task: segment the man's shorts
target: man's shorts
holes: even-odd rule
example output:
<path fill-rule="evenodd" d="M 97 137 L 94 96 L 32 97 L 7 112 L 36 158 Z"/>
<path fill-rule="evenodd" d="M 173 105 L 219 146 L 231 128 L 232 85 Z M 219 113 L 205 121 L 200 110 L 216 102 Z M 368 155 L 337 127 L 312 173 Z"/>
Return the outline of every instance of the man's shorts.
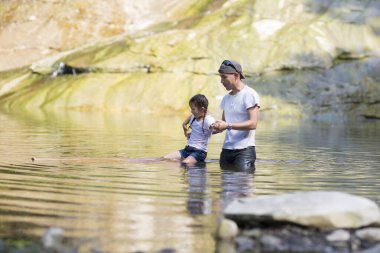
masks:
<path fill-rule="evenodd" d="M 256 152 L 254 146 L 249 146 L 249 147 L 242 149 L 228 150 L 230 149 L 222 149 L 222 150 L 220 158 L 220 164 L 221 168 L 226 170 L 243 171 L 254 171 L 255 169 Z"/>
<path fill-rule="evenodd" d="M 194 157 L 198 162 L 204 162 L 206 158 L 207 154 L 208 153 L 204 151 L 190 146 L 187 146 L 183 149 L 179 150 L 180 154 L 183 159 L 188 158 L 186 157 L 190 156 Z"/>

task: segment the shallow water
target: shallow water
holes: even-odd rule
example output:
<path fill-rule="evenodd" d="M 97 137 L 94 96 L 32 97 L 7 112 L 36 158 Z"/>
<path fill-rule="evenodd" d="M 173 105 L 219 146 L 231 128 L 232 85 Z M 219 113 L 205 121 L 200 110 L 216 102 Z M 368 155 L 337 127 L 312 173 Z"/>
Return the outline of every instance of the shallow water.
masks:
<path fill-rule="evenodd" d="M 380 141 L 380 122 L 374 121 L 354 125 L 350 124 L 340 125 L 308 123 L 300 123 L 293 120 L 282 120 L 262 119 L 257 130 L 257 161 L 255 174 L 240 172 L 221 172 L 217 161 L 224 135 L 214 135 L 210 144 L 207 165 L 186 168 L 177 163 L 162 161 L 159 157 L 183 147 L 185 142 L 181 129 L 182 117 L 171 117 L 114 113 L 109 114 L 69 112 L 56 113 L 36 112 L 32 114 L 0 114 L 0 238 L 15 241 L 41 237 L 47 227 L 61 226 L 72 243 L 79 246 L 80 252 L 88 252 L 91 248 L 109 252 L 156 251 L 165 248 L 176 248 L 183 252 L 215 252 L 215 242 L 212 235 L 218 218 L 225 205 L 234 197 L 274 194 L 295 191 L 322 190 L 336 190 L 361 195 L 380 203 L 380 154 L 378 145 Z"/>

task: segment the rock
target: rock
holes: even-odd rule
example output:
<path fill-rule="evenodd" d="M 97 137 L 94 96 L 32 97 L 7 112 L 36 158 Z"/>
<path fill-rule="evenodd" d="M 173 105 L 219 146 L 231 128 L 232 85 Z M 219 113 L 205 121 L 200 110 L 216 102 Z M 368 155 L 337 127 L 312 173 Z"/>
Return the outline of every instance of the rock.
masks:
<path fill-rule="evenodd" d="M 255 225 L 262 223 L 288 222 L 306 226 L 311 226 L 322 229 L 349 228 L 356 228 L 369 225 L 377 222 L 380 218 L 380 210 L 376 203 L 368 199 L 361 197 L 339 192 L 319 191 L 314 192 L 299 192 L 273 196 L 265 196 L 254 198 L 243 198 L 232 201 L 226 208 L 224 212 L 225 216 L 240 223 Z"/>
<path fill-rule="evenodd" d="M 232 239 L 236 237 L 238 233 L 238 228 L 237 224 L 233 221 L 228 219 L 222 219 L 219 224 L 218 226 L 217 237 L 224 240 Z"/>
<path fill-rule="evenodd" d="M 357 253 L 379 253 L 380 251 L 380 244 L 379 244 L 375 245 L 375 246 L 368 249 L 356 252 Z"/>
<path fill-rule="evenodd" d="M 238 252 L 252 252 L 256 245 L 254 240 L 248 237 L 242 236 L 238 236 L 235 241 Z"/>
<path fill-rule="evenodd" d="M 42 238 L 42 242 L 45 248 L 56 248 L 61 247 L 64 233 L 64 231 L 62 228 L 56 227 L 52 227 L 48 229 L 47 229 Z"/>
<path fill-rule="evenodd" d="M 266 252 L 283 252 L 288 249 L 287 248 L 284 242 L 279 238 L 275 236 L 269 235 L 265 235 L 261 238 L 260 242 L 265 253 Z"/>
<path fill-rule="evenodd" d="M 0 105 L 5 108 L 34 110 L 38 108 L 53 110 L 58 108 L 154 112 L 158 114 L 185 111 L 188 106 L 187 101 L 195 92 L 209 93 L 210 106 L 220 104 L 219 98 L 226 92 L 214 76 L 222 57 L 232 57 L 240 62 L 247 77 L 246 83 L 255 87 L 261 96 L 263 112 L 271 117 L 309 117 L 320 120 L 336 120 L 348 118 L 380 118 L 380 84 L 379 80 L 380 30 L 379 20 L 380 10 L 377 1 L 296 1 L 292 0 L 242 1 L 148 0 L 131 2 L 126 0 L 120 0 L 105 4 L 101 1 L 77 0 L 82 15 L 76 15 L 70 0 L 58 5 L 56 1 L 0 1 L 0 11 L 13 14 L 1 20 L 0 41 L 0 69 L 11 70 L 7 78 L 0 79 L 0 94 L 7 92 L 7 96 L 1 96 Z M 56 69 L 54 65 L 62 61 L 71 66 L 84 67 L 102 71 L 75 78 L 66 77 L 50 78 L 45 77 Z M 156 24 L 137 33 L 129 33 L 132 25 L 134 31 L 143 24 Z M 16 70 L 11 74 L 14 68 L 29 65 L 31 70 Z M 138 85 L 144 92 L 136 92 L 131 83 Z M 177 21 L 159 23 L 159 19 Z M 175 96 L 164 91 L 176 90 Z M 21 82 L 21 74 L 29 77 Z M 22 3 L 25 8 L 15 8 Z M 32 10 L 41 10 L 38 15 Z M 211 111 L 220 109 L 216 106 Z M 30 34 L 27 30 L 36 31 Z M 231 37 L 231 27 L 234 32 Z M 177 89 L 181 82 L 181 89 Z"/>
<path fill-rule="evenodd" d="M 175 249 L 171 248 L 166 248 L 162 249 L 156 253 L 176 253 L 177 251 Z"/>
<path fill-rule="evenodd" d="M 242 233 L 243 236 L 253 237 L 254 238 L 258 238 L 262 235 L 262 231 L 259 229 L 252 229 L 248 230 L 244 230 Z"/>
<path fill-rule="evenodd" d="M 377 241 L 380 242 L 380 228 L 364 228 L 366 229 L 362 229 L 355 232 L 355 235 L 359 238 L 363 240 L 373 241 Z"/>
<path fill-rule="evenodd" d="M 327 240 L 332 242 L 337 241 L 348 241 L 350 238 L 350 233 L 348 231 L 344 230 L 338 230 L 334 231 L 328 235 L 326 237 Z"/>

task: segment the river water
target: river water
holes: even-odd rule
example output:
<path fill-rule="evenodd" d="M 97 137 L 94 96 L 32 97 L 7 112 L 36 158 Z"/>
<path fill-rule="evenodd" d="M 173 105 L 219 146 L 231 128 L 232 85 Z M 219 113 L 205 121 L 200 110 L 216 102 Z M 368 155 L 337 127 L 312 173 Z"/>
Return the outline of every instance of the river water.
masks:
<path fill-rule="evenodd" d="M 8 243 L 26 242 L 39 239 L 49 227 L 62 227 L 69 244 L 77 246 L 80 252 L 88 252 L 92 249 L 114 253 L 142 251 L 153 252 L 165 248 L 174 248 L 182 252 L 215 252 L 216 244 L 213 235 L 217 221 L 225 205 L 235 197 L 275 194 L 296 191 L 325 190 L 337 190 L 370 198 L 380 204 L 380 121 L 370 121 L 353 124 L 330 124 L 266 118 L 261 120 L 256 134 L 258 159 L 255 174 L 223 171 L 219 169 L 218 158 L 223 139 L 223 134 L 213 136 L 209 146 L 208 161 L 204 166 L 183 167 L 178 163 L 159 160 L 161 156 L 183 147 L 186 143 L 181 128 L 182 116 L 133 115 L 129 113 L 106 113 L 72 112 L 51 113 L 39 111 L 31 113 L 0 113 L 0 239 Z"/>

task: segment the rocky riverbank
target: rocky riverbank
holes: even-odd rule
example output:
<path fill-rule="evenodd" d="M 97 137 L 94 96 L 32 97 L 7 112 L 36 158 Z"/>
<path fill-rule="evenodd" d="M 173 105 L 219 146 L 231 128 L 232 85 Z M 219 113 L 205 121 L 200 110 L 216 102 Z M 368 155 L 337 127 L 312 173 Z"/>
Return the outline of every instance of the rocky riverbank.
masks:
<path fill-rule="evenodd" d="M 305 192 L 271 196 L 267 196 L 249 199 L 236 199 L 226 209 L 224 213 L 226 218 L 221 220 L 217 233 L 218 240 L 217 247 L 217 252 L 224 253 L 258 252 L 263 253 L 281 252 L 292 253 L 340 253 L 344 252 L 371 253 L 380 252 L 380 208 L 370 200 L 360 197 L 337 192 Z"/>

